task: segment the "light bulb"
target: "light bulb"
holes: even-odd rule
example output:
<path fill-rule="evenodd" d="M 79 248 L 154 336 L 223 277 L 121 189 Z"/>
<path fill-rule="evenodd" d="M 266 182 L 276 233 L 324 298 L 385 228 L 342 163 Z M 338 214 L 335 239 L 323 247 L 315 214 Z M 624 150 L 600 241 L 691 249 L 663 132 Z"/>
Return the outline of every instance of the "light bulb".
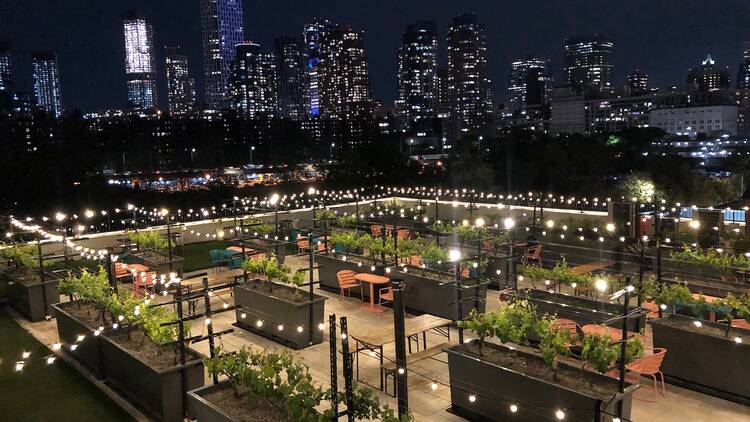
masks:
<path fill-rule="evenodd" d="M 470 394 L 472 395 L 469 395 L 469 401 L 472 403 L 474 403 L 476 400 L 477 399 L 475 395 L 474 394 Z"/>
<path fill-rule="evenodd" d="M 559 420 L 564 420 L 566 416 L 564 411 L 558 409 L 555 413 L 556 418 Z"/>
<path fill-rule="evenodd" d="M 511 404 L 509 410 L 510 408 L 511 413 L 516 413 L 518 410 L 518 406 L 515 404 Z"/>

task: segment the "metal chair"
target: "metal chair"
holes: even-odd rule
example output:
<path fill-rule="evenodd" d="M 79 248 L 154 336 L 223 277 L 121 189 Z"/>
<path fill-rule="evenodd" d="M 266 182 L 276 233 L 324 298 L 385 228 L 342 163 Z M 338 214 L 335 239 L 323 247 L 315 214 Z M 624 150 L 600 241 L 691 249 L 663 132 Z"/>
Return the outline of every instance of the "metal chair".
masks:
<path fill-rule="evenodd" d="M 371 234 L 375 237 L 381 237 L 382 235 L 382 226 L 376 225 L 371 225 L 370 230 L 371 228 Z"/>
<path fill-rule="evenodd" d="M 378 301 L 379 306 L 384 301 L 389 302 L 393 302 L 394 298 L 393 293 L 393 288 L 391 287 L 385 287 L 387 288 L 383 288 L 379 289 L 378 296 L 379 294 Z"/>
<path fill-rule="evenodd" d="M 664 379 L 664 374 L 659 370 L 667 351 L 665 348 L 652 348 L 652 354 L 641 357 L 626 366 L 626 369 L 631 372 L 637 374 L 638 378 L 637 383 L 642 375 L 653 379 L 654 392 L 656 396 L 655 400 L 644 399 L 636 397 L 637 399 L 645 401 L 658 401 L 660 396 L 662 398 L 666 397 L 666 391 Z M 661 382 L 661 391 L 659 390 L 658 385 L 659 377 Z"/>
<path fill-rule="evenodd" d="M 363 289 L 361 284 L 355 278 L 356 273 L 351 270 L 342 270 L 337 273 L 337 278 L 339 286 L 340 292 L 340 296 L 339 301 L 343 303 L 345 291 L 349 290 L 356 287 L 360 287 L 360 297 L 363 298 Z M 351 299 L 351 292 L 349 292 L 349 296 Z"/>
<path fill-rule="evenodd" d="M 536 245 L 525 250 L 524 255 L 523 253 L 522 260 L 524 265 L 528 265 L 529 262 L 536 262 L 540 266 L 542 266 L 542 245 Z"/>

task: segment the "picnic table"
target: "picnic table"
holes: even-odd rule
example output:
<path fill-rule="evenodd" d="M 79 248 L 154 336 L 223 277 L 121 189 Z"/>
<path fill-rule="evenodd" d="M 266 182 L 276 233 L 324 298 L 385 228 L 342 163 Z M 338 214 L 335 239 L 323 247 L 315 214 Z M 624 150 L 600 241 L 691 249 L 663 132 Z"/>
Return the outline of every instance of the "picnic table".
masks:
<path fill-rule="evenodd" d="M 350 333 L 351 338 L 355 341 L 355 353 L 366 351 L 374 352 L 379 359 L 380 367 L 383 368 L 384 364 L 384 358 L 383 349 L 385 345 L 395 342 L 394 330 L 392 324 L 381 328 L 373 329 L 359 333 L 356 330 Z M 411 351 L 411 341 L 416 338 L 418 348 L 420 334 L 423 339 L 424 348 L 423 352 L 427 351 L 426 342 L 426 333 L 431 330 L 435 330 L 449 339 L 450 335 L 449 329 L 441 330 L 447 327 L 453 322 L 451 320 L 431 315 L 426 314 L 411 318 L 405 320 L 405 338 L 407 338 L 409 343 L 409 351 Z M 380 390 L 384 389 L 384 373 L 381 369 L 380 374 Z M 358 358 L 357 361 L 357 379 L 359 382 L 359 377 Z"/>

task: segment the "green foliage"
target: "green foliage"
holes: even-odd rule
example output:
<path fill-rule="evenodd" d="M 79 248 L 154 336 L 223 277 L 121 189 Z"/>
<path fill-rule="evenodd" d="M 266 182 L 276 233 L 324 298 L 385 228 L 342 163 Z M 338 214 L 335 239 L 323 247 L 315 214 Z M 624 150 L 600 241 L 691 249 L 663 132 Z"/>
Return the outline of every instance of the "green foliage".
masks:
<path fill-rule="evenodd" d="M 329 209 L 324 209 L 316 212 L 316 218 L 319 220 L 323 220 L 332 221 L 337 218 L 336 217 L 336 213 L 332 211 Z"/>
<path fill-rule="evenodd" d="M 274 225 L 269 223 L 262 223 L 252 227 L 252 231 L 253 233 L 257 233 L 258 236 L 263 236 L 268 235 L 275 234 L 276 230 Z"/>
<path fill-rule="evenodd" d="M 232 354 L 219 350 L 217 357 L 205 359 L 206 368 L 211 376 L 226 376 L 231 385 L 235 399 L 246 401 L 248 408 L 256 407 L 260 402 L 273 408 L 283 414 L 286 420 L 298 422 L 328 421 L 334 417 L 332 409 L 319 411 L 324 401 L 330 400 L 332 392 L 321 388 L 315 384 L 307 366 L 296 361 L 291 353 L 281 353 L 243 348 Z M 412 420 L 411 416 L 400 421 L 391 408 L 381 406 L 377 397 L 372 390 L 365 388 L 355 388 L 353 396 L 353 405 L 350 411 L 356 420 L 377 420 L 385 422 L 408 422 Z"/>
<path fill-rule="evenodd" d="M 705 250 L 698 248 L 693 250 L 687 248 L 681 251 L 672 251 L 671 258 L 680 261 L 697 264 L 718 272 L 724 276 L 735 276 L 738 270 L 750 270 L 750 257 L 725 253 L 721 253 L 715 250 Z"/>
<path fill-rule="evenodd" d="M 621 347 L 620 343 L 613 343 L 610 335 L 599 335 L 589 334 L 582 337 L 581 358 L 585 365 L 590 365 L 601 373 L 605 373 L 616 363 L 620 361 L 621 351 Z M 631 362 L 644 355 L 644 345 L 639 335 L 628 339 L 626 343 L 626 364 Z"/>
<path fill-rule="evenodd" d="M 440 263 L 446 262 L 448 259 L 448 254 L 445 248 L 433 244 L 428 246 L 423 250 L 421 255 L 423 263 L 427 266 L 434 268 Z"/>
<path fill-rule="evenodd" d="M 538 346 L 542 354 L 543 359 L 548 366 L 555 368 L 557 367 L 557 359 L 559 355 L 566 356 L 570 355 L 569 345 L 570 343 L 570 333 L 566 330 L 560 328 L 554 324 L 554 318 L 549 316 L 545 316 L 537 322 L 537 331 L 540 336 L 540 341 Z"/>
<path fill-rule="evenodd" d="M 628 200 L 634 199 L 641 202 L 650 202 L 660 193 L 657 189 L 653 180 L 648 175 L 636 173 L 634 173 L 627 176 L 619 183 L 618 188 L 619 194 Z"/>
<path fill-rule="evenodd" d="M 160 252 L 164 252 L 168 250 L 169 246 L 168 240 L 163 236 L 162 236 L 158 230 L 150 230 L 148 231 L 129 232 L 128 237 L 130 241 L 137 244 L 141 248 L 154 250 Z"/>
<path fill-rule="evenodd" d="M 406 257 L 413 255 L 421 255 L 427 246 L 426 242 L 422 237 L 418 237 L 413 239 L 399 239 L 397 245 L 398 255 Z"/>
<path fill-rule="evenodd" d="M 565 259 L 563 258 L 557 262 L 554 268 L 550 270 L 542 268 L 537 266 L 529 265 L 521 267 L 520 271 L 521 275 L 528 278 L 533 282 L 544 280 L 554 280 L 566 286 L 571 286 L 574 284 L 578 287 L 591 286 L 596 278 L 608 278 L 603 275 L 595 276 L 588 274 L 577 274 L 570 270 Z"/>
<path fill-rule="evenodd" d="M 660 287 L 655 278 L 651 277 L 643 283 L 641 290 L 642 298 L 648 301 L 656 303 L 660 305 L 665 305 L 673 309 L 679 305 L 690 305 L 695 301 L 687 285 L 679 283 L 666 283 Z"/>
<path fill-rule="evenodd" d="M 76 300 L 106 304 L 109 298 L 110 293 L 109 278 L 107 271 L 103 266 L 100 266 L 98 271 L 94 273 L 89 272 L 86 268 L 82 268 L 80 276 L 69 271 L 66 276 L 60 282 L 58 286 L 60 293 L 73 297 Z"/>
<path fill-rule="evenodd" d="M 335 224 L 339 226 L 340 227 L 349 228 L 353 228 L 357 227 L 357 216 L 352 214 L 351 215 L 347 215 L 345 216 L 339 217 Z"/>
<path fill-rule="evenodd" d="M 38 247 L 31 245 L 13 245 L 0 250 L 0 254 L 13 265 L 17 267 L 24 267 L 31 268 L 38 267 L 39 263 L 38 256 Z M 43 260 L 43 266 L 47 266 L 51 265 L 50 261 Z"/>
<path fill-rule="evenodd" d="M 448 222 L 436 221 L 430 228 L 435 231 L 441 234 L 449 234 L 453 232 L 453 226 L 449 223 Z"/>
<path fill-rule="evenodd" d="M 457 234 L 465 241 L 474 241 L 484 239 L 489 237 L 489 231 L 486 227 L 482 227 L 466 225 L 460 225 L 456 230 Z"/>

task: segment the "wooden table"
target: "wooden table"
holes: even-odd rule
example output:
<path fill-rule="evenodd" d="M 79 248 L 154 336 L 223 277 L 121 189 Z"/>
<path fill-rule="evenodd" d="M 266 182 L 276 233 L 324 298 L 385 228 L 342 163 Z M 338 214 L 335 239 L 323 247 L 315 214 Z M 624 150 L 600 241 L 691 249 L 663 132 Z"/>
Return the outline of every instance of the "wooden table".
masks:
<path fill-rule="evenodd" d="M 594 262 L 577 266 L 570 268 L 571 272 L 578 275 L 588 274 L 598 270 L 601 270 L 612 266 L 613 264 L 612 262 L 608 262 L 598 261 L 599 262 Z"/>
<path fill-rule="evenodd" d="M 720 299 L 720 298 L 712 296 L 708 296 L 699 294 L 692 294 L 692 298 L 697 301 L 701 300 L 701 299 L 705 301 L 706 303 L 711 304 L 715 302 Z M 709 321 L 716 322 L 717 318 L 716 317 L 716 313 L 714 310 L 710 310 L 709 313 Z"/>
<path fill-rule="evenodd" d="M 598 335 L 603 336 L 607 335 L 611 338 L 613 342 L 617 342 L 622 340 L 622 329 L 601 325 L 589 324 L 581 327 L 582 332 L 585 334 Z"/>
<path fill-rule="evenodd" d="M 360 273 L 355 275 L 355 280 L 363 282 L 369 283 L 370 287 L 370 303 L 363 305 L 365 308 L 371 312 L 380 313 L 384 312 L 385 309 L 379 305 L 375 305 L 375 291 L 374 287 L 376 284 L 381 285 L 390 283 L 390 279 L 386 277 L 380 276 L 374 274 L 364 273 Z"/>
<path fill-rule="evenodd" d="M 395 342 L 395 335 L 393 326 L 389 325 L 359 334 L 355 332 L 349 334 L 356 342 L 356 353 L 363 351 L 374 351 L 377 349 L 376 355 L 380 361 L 380 367 L 384 365 L 383 347 L 387 344 Z M 439 330 L 445 327 L 449 327 L 452 322 L 451 320 L 431 315 L 425 314 L 416 317 L 405 319 L 405 337 L 409 342 L 409 346 L 411 349 L 411 340 L 416 336 L 418 342 L 418 338 L 420 334 L 423 336 L 424 346 L 426 350 L 426 332 L 432 330 L 438 330 L 450 340 L 450 334 L 449 329 L 444 331 Z M 380 389 L 383 390 L 384 382 L 383 371 L 380 371 Z M 359 382 L 358 369 L 358 358 L 357 361 L 357 379 Z"/>

